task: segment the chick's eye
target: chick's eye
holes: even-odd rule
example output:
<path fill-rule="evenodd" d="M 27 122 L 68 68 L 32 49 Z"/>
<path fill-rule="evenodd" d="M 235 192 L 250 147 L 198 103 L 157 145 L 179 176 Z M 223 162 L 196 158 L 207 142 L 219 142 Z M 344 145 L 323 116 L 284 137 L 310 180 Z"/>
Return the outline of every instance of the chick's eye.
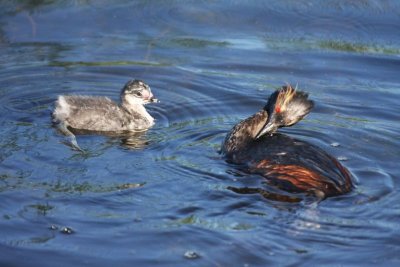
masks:
<path fill-rule="evenodd" d="M 134 93 L 138 96 L 142 96 L 142 94 L 143 93 L 139 92 Z"/>

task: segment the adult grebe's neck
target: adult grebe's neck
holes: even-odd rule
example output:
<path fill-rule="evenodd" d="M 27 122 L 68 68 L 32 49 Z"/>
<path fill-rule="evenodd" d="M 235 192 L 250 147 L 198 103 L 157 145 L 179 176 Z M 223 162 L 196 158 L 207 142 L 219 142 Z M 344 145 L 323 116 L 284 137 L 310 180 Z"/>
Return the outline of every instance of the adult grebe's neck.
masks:
<path fill-rule="evenodd" d="M 235 125 L 231 131 L 226 137 L 222 147 L 222 152 L 228 156 L 233 155 L 238 152 L 251 142 L 255 140 L 257 135 L 261 130 L 265 124 L 268 118 L 268 114 L 266 110 L 261 110 L 255 114 Z"/>

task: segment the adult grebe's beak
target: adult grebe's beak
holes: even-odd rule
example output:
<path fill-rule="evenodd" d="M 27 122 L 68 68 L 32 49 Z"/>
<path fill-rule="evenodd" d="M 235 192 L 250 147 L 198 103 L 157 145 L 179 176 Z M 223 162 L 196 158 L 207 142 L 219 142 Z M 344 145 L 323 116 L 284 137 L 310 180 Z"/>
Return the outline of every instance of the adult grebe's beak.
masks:
<path fill-rule="evenodd" d="M 276 131 L 278 127 L 275 122 L 275 115 L 273 112 L 272 116 L 268 117 L 266 124 L 263 127 L 255 137 L 255 139 L 259 139 L 261 137 L 266 134 L 271 134 L 275 132 Z"/>

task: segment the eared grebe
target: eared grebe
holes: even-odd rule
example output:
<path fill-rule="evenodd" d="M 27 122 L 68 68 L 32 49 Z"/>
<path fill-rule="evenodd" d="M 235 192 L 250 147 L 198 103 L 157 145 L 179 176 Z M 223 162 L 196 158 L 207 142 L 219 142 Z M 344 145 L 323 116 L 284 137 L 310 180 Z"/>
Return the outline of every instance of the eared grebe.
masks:
<path fill-rule="evenodd" d="M 222 151 L 229 162 L 244 165 L 246 172 L 260 174 L 265 177 L 268 184 L 287 192 L 312 194 L 321 199 L 349 192 L 353 187 L 350 173 L 336 159 L 317 147 L 307 143 L 282 134 L 274 133 L 279 127 L 292 126 L 309 113 L 313 106 L 313 102 L 308 99 L 308 94 L 298 91 L 287 85 L 276 91 L 271 95 L 265 107 L 260 111 L 235 125 L 231 131 L 226 137 L 222 147 Z M 251 190 L 247 188 L 242 190 L 238 189 L 232 191 L 243 193 L 266 192 L 263 190 Z"/>
<path fill-rule="evenodd" d="M 73 138 L 72 141 L 73 146 L 80 149 L 76 142 L 73 132 L 92 132 L 109 134 L 125 132 L 131 132 L 144 131 L 154 125 L 154 119 L 146 110 L 144 105 L 151 102 L 159 102 L 154 98 L 149 86 L 142 81 L 138 80 L 131 80 L 125 84 L 120 94 L 121 104 L 119 105 L 107 97 L 74 95 L 68 96 L 61 95 L 56 102 L 55 109 L 53 113 L 53 121 L 64 134 Z"/>

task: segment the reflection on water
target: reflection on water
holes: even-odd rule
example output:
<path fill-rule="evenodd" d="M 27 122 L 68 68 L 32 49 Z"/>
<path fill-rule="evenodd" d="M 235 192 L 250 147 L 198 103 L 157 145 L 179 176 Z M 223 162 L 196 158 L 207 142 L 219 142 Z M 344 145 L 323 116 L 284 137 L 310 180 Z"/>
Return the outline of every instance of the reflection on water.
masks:
<path fill-rule="evenodd" d="M 62 262 L 66 265 L 127 266 L 198 266 L 330 265 L 368 265 L 372 262 L 383 265 L 395 265 L 398 261 L 398 172 L 399 146 L 398 101 L 400 34 L 399 3 L 395 1 L 262 1 L 251 3 L 224 1 L 194 1 L 184 4 L 179 1 L 121 1 L 112 4 L 101 1 L 1 1 L 0 6 L 0 182 L 1 266 L 54 266 Z M 221 142 L 233 125 L 263 106 L 271 92 L 287 82 L 295 84 L 309 92 L 316 105 L 311 114 L 296 126 L 281 130 L 287 135 L 316 145 L 336 158 L 347 159 L 341 163 L 354 174 L 358 187 L 350 194 L 328 199 L 316 205 L 307 199 L 297 202 L 282 202 L 256 194 L 237 194 L 244 188 L 262 190 L 267 188 L 258 175 L 246 173 L 227 163 L 219 154 Z M 50 115 L 57 96 L 61 94 L 101 95 L 116 98 L 119 85 L 132 78 L 149 81 L 161 102 L 148 108 L 157 124 L 145 133 L 121 136 L 78 135 L 78 143 L 86 152 L 79 153 L 61 144 L 63 138 L 52 126 Z M 61 229 L 71 229 L 73 234 L 65 234 Z"/>
<path fill-rule="evenodd" d="M 121 145 L 122 145 L 127 148 L 132 149 L 142 149 L 149 145 L 149 142 L 142 133 L 133 133 L 129 135 L 127 135 L 121 138 Z"/>
<path fill-rule="evenodd" d="M 74 129 L 70 128 L 72 133 L 77 136 L 76 139 L 79 140 L 79 135 L 89 135 L 87 136 L 100 135 L 109 137 L 108 142 L 113 145 L 118 142 L 122 147 L 129 149 L 139 149 L 137 150 L 143 149 L 151 143 L 147 136 L 146 131 L 130 132 L 101 132 L 91 131 L 79 129 Z M 67 146 L 71 146 L 68 141 L 64 142 Z"/>

